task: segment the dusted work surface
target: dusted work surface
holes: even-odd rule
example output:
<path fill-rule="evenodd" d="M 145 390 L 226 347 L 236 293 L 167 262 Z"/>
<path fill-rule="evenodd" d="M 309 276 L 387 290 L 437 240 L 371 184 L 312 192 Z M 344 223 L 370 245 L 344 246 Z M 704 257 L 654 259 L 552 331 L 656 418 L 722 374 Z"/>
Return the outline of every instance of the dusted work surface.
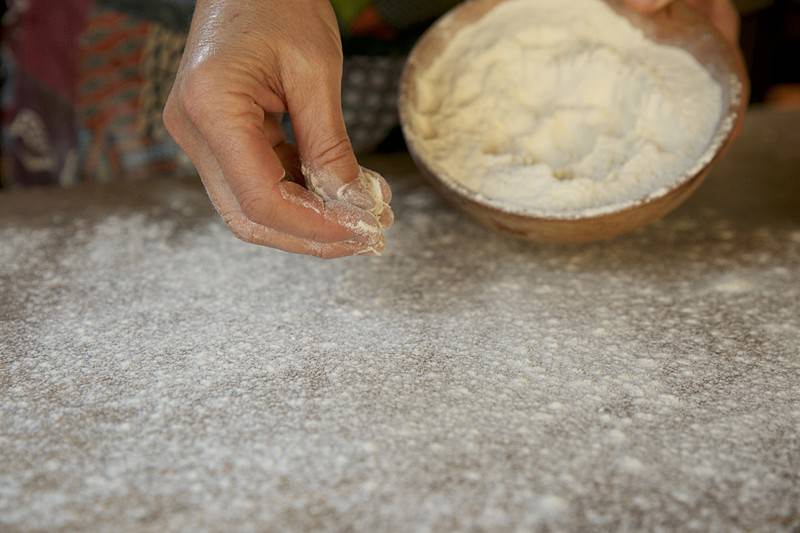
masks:
<path fill-rule="evenodd" d="M 231 238 L 194 182 L 157 182 L 0 194 L 0 529 L 163 530 L 194 529 L 403 531 L 640 529 L 797 531 L 800 516 L 800 115 L 754 112 L 733 151 L 690 203 L 658 224 L 613 242 L 563 248 L 539 246 L 492 234 L 441 203 L 404 156 L 373 160 L 395 187 L 397 218 L 385 256 L 326 262 L 249 246 Z"/>

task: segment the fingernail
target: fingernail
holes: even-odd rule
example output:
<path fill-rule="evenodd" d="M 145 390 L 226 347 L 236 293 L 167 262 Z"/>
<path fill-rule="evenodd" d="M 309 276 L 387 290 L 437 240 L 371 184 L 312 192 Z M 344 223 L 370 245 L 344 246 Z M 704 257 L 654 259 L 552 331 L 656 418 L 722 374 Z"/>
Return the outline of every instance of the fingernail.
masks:
<path fill-rule="evenodd" d="M 379 217 L 379 222 L 383 230 L 392 226 L 394 222 L 394 214 L 392 209 L 388 204 L 384 203 L 383 205 L 383 209 Z"/>
<path fill-rule="evenodd" d="M 372 244 L 383 237 L 383 229 L 377 219 L 369 212 L 351 205 L 342 201 L 330 201 L 326 210 L 326 219 L 338 224 L 352 233 L 357 240 L 367 244 Z"/>
<path fill-rule="evenodd" d="M 326 200 L 335 199 L 339 187 L 341 182 L 336 176 L 329 172 L 322 170 L 318 170 L 309 165 L 305 162 L 301 162 L 301 170 L 305 178 L 308 189 L 319 195 Z"/>
<path fill-rule="evenodd" d="M 380 238 L 383 234 L 383 229 L 377 219 L 366 211 L 362 211 L 363 214 L 359 217 L 355 217 L 344 220 L 344 225 L 354 233 L 363 236 L 372 236 Z"/>
<path fill-rule="evenodd" d="M 343 186 L 337 194 L 340 199 L 352 205 L 371 212 L 376 206 L 376 202 L 369 192 L 367 192 L 359 181 L 356 180 Z"/>

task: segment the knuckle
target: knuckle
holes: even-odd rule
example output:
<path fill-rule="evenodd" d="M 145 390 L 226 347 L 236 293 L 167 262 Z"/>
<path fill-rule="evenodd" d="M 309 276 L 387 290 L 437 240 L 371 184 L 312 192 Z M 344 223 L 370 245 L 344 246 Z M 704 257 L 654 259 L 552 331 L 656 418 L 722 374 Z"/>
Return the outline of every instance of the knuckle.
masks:
<path fill-rule="evenodd" d="M 182 141 L 184 129 L 184 117 L 180 110 L 180 109 L 176 102 L 176 97 L 173 90 L 168 99 L 162 112 L 162 121 L 168 133 L 179 143 Z"/>
<path fill-rule="evenodd" d="M 170 98 L 162 111 L 162 122 L 167 130 L 173 138 L 178 137 L 179 119 L 177 111 L 171 97 Z"/>
<path fill-rule="evenodd" d="M 177 95 L 178 102 L 188 118 L 195 123 L 207 120 L 209 116 L 217 107 L 215 103 L 219 94 L 218 85 L 218 74 L 213 67 L 200 65 L 186 74 L 180 85 Z"/>
<path fill-rule="evenodd" d="M 325 138 L 320 142 L 315 151 L 316 155 L 315 159 L 317 164 L 323 167 L 335 163 L 348 159 L 353 151 L 351 143 L 346 133 L 341 133 Z"/>

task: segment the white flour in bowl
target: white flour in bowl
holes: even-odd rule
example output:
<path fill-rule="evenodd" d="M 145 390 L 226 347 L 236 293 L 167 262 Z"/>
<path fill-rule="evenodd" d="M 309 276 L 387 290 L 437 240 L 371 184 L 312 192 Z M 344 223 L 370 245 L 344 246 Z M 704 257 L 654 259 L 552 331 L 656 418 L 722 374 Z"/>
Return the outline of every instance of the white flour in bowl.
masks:
<path fill-rule="evenodd" d="M 417 149 L 433 170 L 500 207 L 557 216 L 571 216 L 623 206 L 667 187 L 689 171 L 706 154 L 722 113 L 722 89 L 687 51 L 655 43 L 600 0 L 510 0 L 493 9 L 479 21 L 461 30 L 434 63 L 416 79 L 417 99 L 407 127 Z"/>

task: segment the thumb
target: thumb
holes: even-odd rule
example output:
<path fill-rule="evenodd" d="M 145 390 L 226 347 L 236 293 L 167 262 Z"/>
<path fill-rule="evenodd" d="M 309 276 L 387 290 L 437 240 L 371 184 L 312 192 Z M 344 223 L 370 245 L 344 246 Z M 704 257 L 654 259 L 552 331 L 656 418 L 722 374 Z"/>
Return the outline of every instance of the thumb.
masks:
<path fill-rule="evenodd" d="M 334 198 L 342 187 L 356 179 L 359 174 L 359 167 L 347 133 L 343 117 L 341 102 L 341 70 L 337 75 L 330 78 L 328 83 L 316 83 L 306 90 L 287 96 L 287 106 L 291 118 L 304 175 L 311 188 L 325 197 Z"/>

